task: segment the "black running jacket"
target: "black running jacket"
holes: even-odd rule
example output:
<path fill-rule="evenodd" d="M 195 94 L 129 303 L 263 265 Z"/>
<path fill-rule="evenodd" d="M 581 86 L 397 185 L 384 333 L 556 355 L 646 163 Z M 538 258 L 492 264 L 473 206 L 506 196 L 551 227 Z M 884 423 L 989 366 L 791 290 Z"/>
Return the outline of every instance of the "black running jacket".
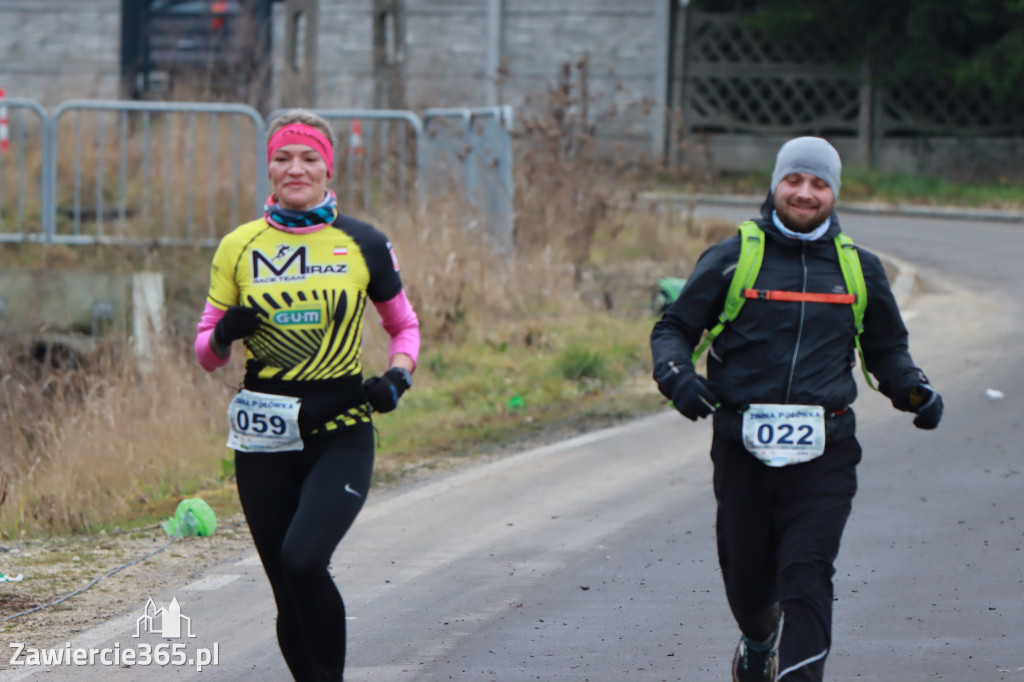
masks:
<path fill-rule="evenodd" d="M 714 416 L 715 431 L 739 437 L 743 411 L 751 403 L 821 405 L 827 413 L 840 413 L 826 422 L 826 439 L 832 441 L 854 434 L 853 410 L 848 409 L 858 394 L 853 374 L 856 358 L 853 306 L 842 304 L 747 299 L 736 320 L 727 324 L 710 349 L 707 362 L 708 383 L 722 404 Z M 690 358 L 704 331 L 717 324 L 740 253 L 740 240 L 738 234 L 705 250 L 682 291 L 654 327 L 651 337 L 655 379 L 662 394 L 669 398 L 678 383 L 692 379 L 696 371 Z M 880 259 L 873 254 L 857 246 L 868 294 L 861 341 L 868 370 L 877 379 L 879 388 L 898 409 L 909 411 L 909 390 L 928 380 L 908 353 L 908 335 Z M 810 243 L 784 236 L 771 221 L 773 198 L 770 193 L 756 221 L 766 235 L 764 257 L 754 288 L 797 292 L 847 293 L 833 238 L 842 230 L 834 212 L 829 230 L 819 239 Z"/>

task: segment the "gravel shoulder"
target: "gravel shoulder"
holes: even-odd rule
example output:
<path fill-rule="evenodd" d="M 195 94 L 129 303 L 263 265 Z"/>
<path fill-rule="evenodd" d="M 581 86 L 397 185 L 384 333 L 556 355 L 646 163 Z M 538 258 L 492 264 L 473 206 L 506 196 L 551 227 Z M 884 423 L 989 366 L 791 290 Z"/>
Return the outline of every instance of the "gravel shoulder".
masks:
<path fill-rule="evenodd" d="M 0 574 L 22 578 L 21 582 L 0 582 L 0 611 L 5 639 L 37 647 L 61 646 L 82 632 L 134 609 L 150 595 L 155 594 L 169 586 L 188 582 L 220 563 L 229 561 L 254 548 L 242 514 L 219 519 L 217 531 L 210 537 L 181 537 L 172 542 L 159 526 L 126 532 L 29 541 L 4 545 L 0 552 Z M 98 579 L 93 586 L 60 602 L 7 620 L 13 616 L 62 599 Z"/>

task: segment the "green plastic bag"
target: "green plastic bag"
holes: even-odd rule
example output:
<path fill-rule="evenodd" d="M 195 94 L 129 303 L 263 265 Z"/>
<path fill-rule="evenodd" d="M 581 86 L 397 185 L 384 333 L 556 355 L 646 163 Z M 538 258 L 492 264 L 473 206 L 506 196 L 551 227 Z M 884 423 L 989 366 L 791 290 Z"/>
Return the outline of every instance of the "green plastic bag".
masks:
<path fill-rule="evenodd" d="M 667 309 L 679 296 L 688 278 L 664 277 L 658 280 L 657 286 L 652 295 L 652 308 L 655 313 L 664 313 Z"/>
<path fill-rule="evenodd" d="M 174 516 L 160 524 L 168 536 L 196 536 L 207 537 L 212 536 L 216 529 L 217 524 L 216 515 L 210 506 L 200 498 L 189 498 L 181 501 L 177 507 Z"/>

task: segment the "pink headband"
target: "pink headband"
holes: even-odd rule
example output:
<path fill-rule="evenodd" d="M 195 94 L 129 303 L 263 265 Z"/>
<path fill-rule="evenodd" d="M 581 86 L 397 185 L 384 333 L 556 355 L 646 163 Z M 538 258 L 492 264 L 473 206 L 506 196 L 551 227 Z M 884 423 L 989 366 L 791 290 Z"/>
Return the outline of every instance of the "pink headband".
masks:
<path fill-rule="evenodd" d="M 314 127 L 301 123 L 293 123 L 285 126 L 276 131 L 270 138 L 267 144 L 267 159 L 269 164 L 275 152 L 282 147 L 291 144 L 299 144 L 312 148 L 322 157 L 326 164 L 328 178 L 332 175 L 334 155 L 333 148 L 328 138 Z"/>

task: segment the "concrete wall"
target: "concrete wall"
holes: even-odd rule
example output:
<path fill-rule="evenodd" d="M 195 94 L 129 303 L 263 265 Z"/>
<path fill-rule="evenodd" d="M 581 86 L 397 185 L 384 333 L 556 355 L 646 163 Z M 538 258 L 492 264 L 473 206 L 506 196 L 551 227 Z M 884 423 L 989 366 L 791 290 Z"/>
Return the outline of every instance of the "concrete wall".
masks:
<path fill-rule="evenodd" d="M 500 33 L 495 37 L 489 27 L 488 0 L 406 0 L 406 107 L 419 111 L 428 107 L 484 106 L 493 103 L 512 104 L 520 115 L 544 107 L 547 91 L 556 81 L 561 64 L 588 57 L 594 118 L 615 108 L 616 115 L 603 126 L 607 135 L 644 144 L 650 139 L 657 114 L 639 111 L 642 100 L 663 100 L 667 31 L 658 9 L 666 0 L 561 0 L 556 3 L 539 0 L 502 0 L 499 21 Z M 326 108 L 364 108 L 373 106 L 372 18 L 367 0 L 320 0 L 319 16 L 318 106 Z M 504 76 L 488 72 L 488 52 L 496 42 Z M 491 85 L 497 79 L 497 102 L 489 102 Z"/>
<path fill-rule="evenodd" d="M 625 143 L 637 151 L 658 153 L 665 135 L 662 104 L 667 88 L 669 0 L 407 0 L 405 107 L 409 108 L 481 106 L 498 103 L 514 105 L 519 120 L 543 111 L 562 64 L 589 57 L 590 118 L 605 144 Z M 0 0 L 0 84 L 10 96 L 33 99 L 48 107 L 76 97 L 115 99 L 120 91 L 120 0 Z M 319 0 L 316 106 L 324 108 L 372 108 L 374 99 L 372 0 Z M 985 169 L 997 172 L 1020 167 L 1019 145 L 996 138 L 974 142 L 965 155 L 961 142 L 885 140 L 874 153 L 878 168 L 906 170 Z M 758 169 L 773 157 L 777 141 L 766 135 L 734 135 L 692 140 L 686 163 L 726 169 Z M 284 39 L 283 4 L 274 5 L 275 83 L 281 83 Z M 270 108 L 294 106 L 283 100 L 277 87 Z M 843 158 L 857 159 L 858 149 L 850 143 Z M 503 76 L 495 82 L 495 59 L 500 61 Z"/>
<path fill-rule="evenodd" d="M 561 64 L 589 56 L 593 119 L 614 108 L 617 114 L 599 128 L 610 137 L 646 144 L 658 119 L 630 108 L 645 99 L 662 100 L 667 27 L 661 13 L 669 0 L 500 0 L 407 0 L 406 104 L 408 108 L 480 106 L 497 103 L 514 105 L 520 113 L 545 107 L 545 93 L 556 80 Z M 70 98 L 83 97 L 110 99 L 119 97 L 120 29 L 121 0 L 1 0 L 0 5 L 0 84 L 12 96 L 34 99 L 48 107 Z M 372 3 L 368 0 L 320 0 L 318 26 L 317 106 L 325 108 L 367 108 L 373 105 Z M 275 5 L 275 78 L 280 78 L 284 35 L 282 5 Z M 487 63 L 497 53 L 506 73 L 496 88 Z M 275 94 L 271 108 L 290 106 Z M 497 21 L 487 13 L 500 7 Z"/>
<path fill-rule="evenodd" d="M 130 296 L 132 275 L 48 270 L 6 269 L 0 273 L 0 334 L 27 332 L 35 333 L 50 332 L 73 332 L 89 334 L 100 318 L 109 320 L 113 328 L 123 332 L 127 329 L 131 300 Z"/>
<path fill-rule="evenodd" d="M 69 99 L 81 97 L 110 99 L 118 96 L 120 85 L 120 0 L 1 0 L 0 5 L 0 86 L 5 88 L 8 96 L 33 99 L 48 107 Z"/>

